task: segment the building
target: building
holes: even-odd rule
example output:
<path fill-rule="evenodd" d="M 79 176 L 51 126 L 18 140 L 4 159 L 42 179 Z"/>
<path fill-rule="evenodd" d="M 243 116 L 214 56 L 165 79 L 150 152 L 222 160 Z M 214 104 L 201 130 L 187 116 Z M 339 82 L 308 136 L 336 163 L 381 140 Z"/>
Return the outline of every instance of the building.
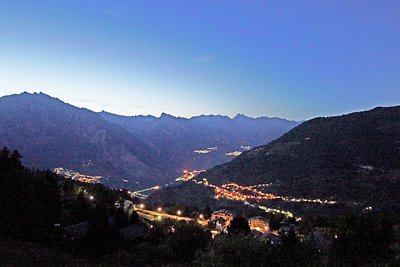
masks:
<path fill-rule="evenodd" d="M 225 232 L 226 229 L 229 224 L 227 222 L 224 218 L 219 218 L 213 221 L 214 223 L 215 221 L 215 230 L 219 232 Z"/>
<path fill-rule="evenodd" d="M 231 220 L 233 219 L 234 215 L 233 213 L 225 209 L 221 209 L 223 210 L 214 211 L 211 216 L 211 221 L 214 221 L 221 218 L 225 220 L 226 221 L 226 225 L 229 225 Z"/>
<path fill-rule="evenodd" d="M 260 216 L 256 216 L 249 219 L 248 218 L 249 225 L 251 230 L 255 230 L 260 232 L 263 233 L 269 232 L 270 228 L 269 227 L 269 221 L 265 218 Z"/>
<path fill-rule="evenodd" d="M 221 233 L 222 232 L 226 232 L 229 225 L 234 216 L 234 214 L 226 209 L 221 209 L 223 210 L 219 210 L 212 213 L 210 220 L 208 224 L 210 228 L 215 229 L 215 232 Z"/>

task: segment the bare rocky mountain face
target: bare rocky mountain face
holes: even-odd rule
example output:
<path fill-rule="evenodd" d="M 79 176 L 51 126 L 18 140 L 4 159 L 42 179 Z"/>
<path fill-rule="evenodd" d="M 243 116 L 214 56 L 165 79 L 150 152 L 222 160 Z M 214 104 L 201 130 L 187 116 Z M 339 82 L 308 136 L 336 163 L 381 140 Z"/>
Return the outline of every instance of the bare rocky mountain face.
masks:
<path fill-rule="evenodd" d="M 23 93 L 0 98 L 0 145 L 19 150 L 24 157 L 23 162 L 29 167 L 54 169 L 60 167 L 90 175 L 103 176 L 100 181 L 113 187 L 140 188 L 172 182 L 185 169 L 206 169 L 231 160 L 237 154 L 257 145 L 265 144 L 278 137 L 299 123 L 280 119 L 261 118 L 253 119 L 240 114 L 232 119 L 222 116 L 201 116 L 190 119 L 178 118 L 165 114 L 158 118 L 147 116 L 125 117 L 103 112 L 97 113 L 70 105 L 42 93 L 36 94 Z"/>
<path fill-rule="evenodd" d="M 158 167 L 159 155 L 148 146 L 122 127 L 104 120 L 99 114 L 86 109 L 80 109 L 44 94 L 32 94 L 25 93 L 18 95 L 14 95 L 0 98 L 0 145 L 19 150 L 24 157 L 23 161 L 26 165 L 37 168 L 52 168 L 61 167 L 93 175 L 103 175 L 102 181 L 112 186 L 118 186 L 123 184 L 122 179 L 127 179 L 130 187 L 137 186 L 136 181 L 140 184 L 152 184 L 157 183 L 165 177 Z"/>

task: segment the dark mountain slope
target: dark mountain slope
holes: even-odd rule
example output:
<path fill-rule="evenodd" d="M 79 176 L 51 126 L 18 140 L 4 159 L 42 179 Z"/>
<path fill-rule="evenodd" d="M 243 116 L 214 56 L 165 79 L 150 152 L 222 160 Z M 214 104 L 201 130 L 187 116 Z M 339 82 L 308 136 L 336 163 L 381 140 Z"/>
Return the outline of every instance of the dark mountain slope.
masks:
<path fill-rule="evenodd" d="M 80 109 L 43 94 L 32 94 L 24 93 L 19 95 L 14 95 L 0 98 L 0 146 L 7 146 L 20 151 L 24 156 L 23 162 L 29 166 L 41 168 L 49 168 L 62 167 L 84 172 L 88 174 L 109 176 L 111 185 L 121 184 L 121 178 L 129 179 L 130 186 L 134 186 L 136 181 L 145 184 L 151 184 L 158 183 L 163 177 L 158 168 L 158 153 L 139 140 L 132 134 L 121 127 L 105 120 L 97 113 L 84 109 Z"/>
<path fill-rule="evenodd" d="M 328 118 L 318 118 L 305 122 L 278 139 L 265 146 L 259 147 L 244 153 L 228 164 L 211 169 L 207 174 L 214 181 L 219 183 L 227 180 L 247 183 L 262 182 L 266 180 L 290 180 L 294 177 L 300 177 L 312 175 L 337 175 L 364 170 L 387 171 L 400 169 L 400 106 L 391 108 L 377 108 L 370 111 Z M 240 172 L 232 171 L 239 168 Z"/>

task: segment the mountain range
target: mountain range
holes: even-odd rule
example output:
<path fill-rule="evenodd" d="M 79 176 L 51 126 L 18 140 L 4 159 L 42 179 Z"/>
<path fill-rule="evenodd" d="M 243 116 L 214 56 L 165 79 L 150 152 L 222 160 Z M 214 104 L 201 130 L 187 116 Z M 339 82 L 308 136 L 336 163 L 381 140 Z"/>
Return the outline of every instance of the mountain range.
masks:
<path fill-rule="evenodd" d="M 164 113 L 159 118 L 151 116 L 139 116 L 127 117 L 104 112 L 98 113 L 82 108 L 78 108 L 42 93 L 22 94 L 0 97 L 0 145 L 19 150 L 24 157 L 23 162 L 28 166 L 38 168 L 53 168 L 61 167 L 91 175 L 102 175 L 102 182 L 114 187 L 139 188 L 170 182 L 182 173 L 183 169 L 205 169 L 230 160 L 237 154 L 225 155 L 230 152 L 246 150 L 250 147 L 268 143 L 299 124 L 299 122 L 264 117 L 255 119 L 240 115 L 232 119 L 224 116 L 199 116 L 188 119 L 175 117 Z"/>
<path fill-rule="evenodd" d="M 152 116 L 135 116 L 129 117 L 116 115 L 105 112 L 101 112 L 102 117 L 109 121 L 117 124 L 123 127 L 158 152 L 160 156 L 161 161 L 166 164 L 162 166 L 164 170 L 175 170 L 174 176 L 181 175 L 183 170 L 203 170 L 208 169 L 216 165 L 230 161 L 236 155 L 253 147 L 265 144 L 277 138 L 299 124 L 298 122 L 275 118 L 262 117 L 258 118 L 251 118 L 241 114 L 236 115 L 233 119 L 226 116 L 210 115 L 205 115 L 193 117 L 189 119 L 185 118 L 176 117 L 163 113 L 159 118 Z"/>

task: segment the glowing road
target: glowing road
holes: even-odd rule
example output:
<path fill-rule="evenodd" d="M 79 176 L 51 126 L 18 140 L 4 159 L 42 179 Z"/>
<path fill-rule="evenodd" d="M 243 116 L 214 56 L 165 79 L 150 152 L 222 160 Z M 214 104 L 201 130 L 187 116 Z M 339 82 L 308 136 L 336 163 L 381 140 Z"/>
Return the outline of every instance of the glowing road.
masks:
<path fill-rule="evenodd" d="M 196 220 L 193 218 L 182 216 L 174 215 L 163 212 L 159 212 L 140 208 L 141 207 L 134 206 L 134 210 L 138 213 L 138 215 L 148 220 L 153 221 L 159 221 L 163 219 L 171 219 L 176 221 L 180 221 L 191 222 Z M 196 222 L 204 226 L 208 226 L 208 220 L 202 219 L 203 220 L 198 219 Z"/>

